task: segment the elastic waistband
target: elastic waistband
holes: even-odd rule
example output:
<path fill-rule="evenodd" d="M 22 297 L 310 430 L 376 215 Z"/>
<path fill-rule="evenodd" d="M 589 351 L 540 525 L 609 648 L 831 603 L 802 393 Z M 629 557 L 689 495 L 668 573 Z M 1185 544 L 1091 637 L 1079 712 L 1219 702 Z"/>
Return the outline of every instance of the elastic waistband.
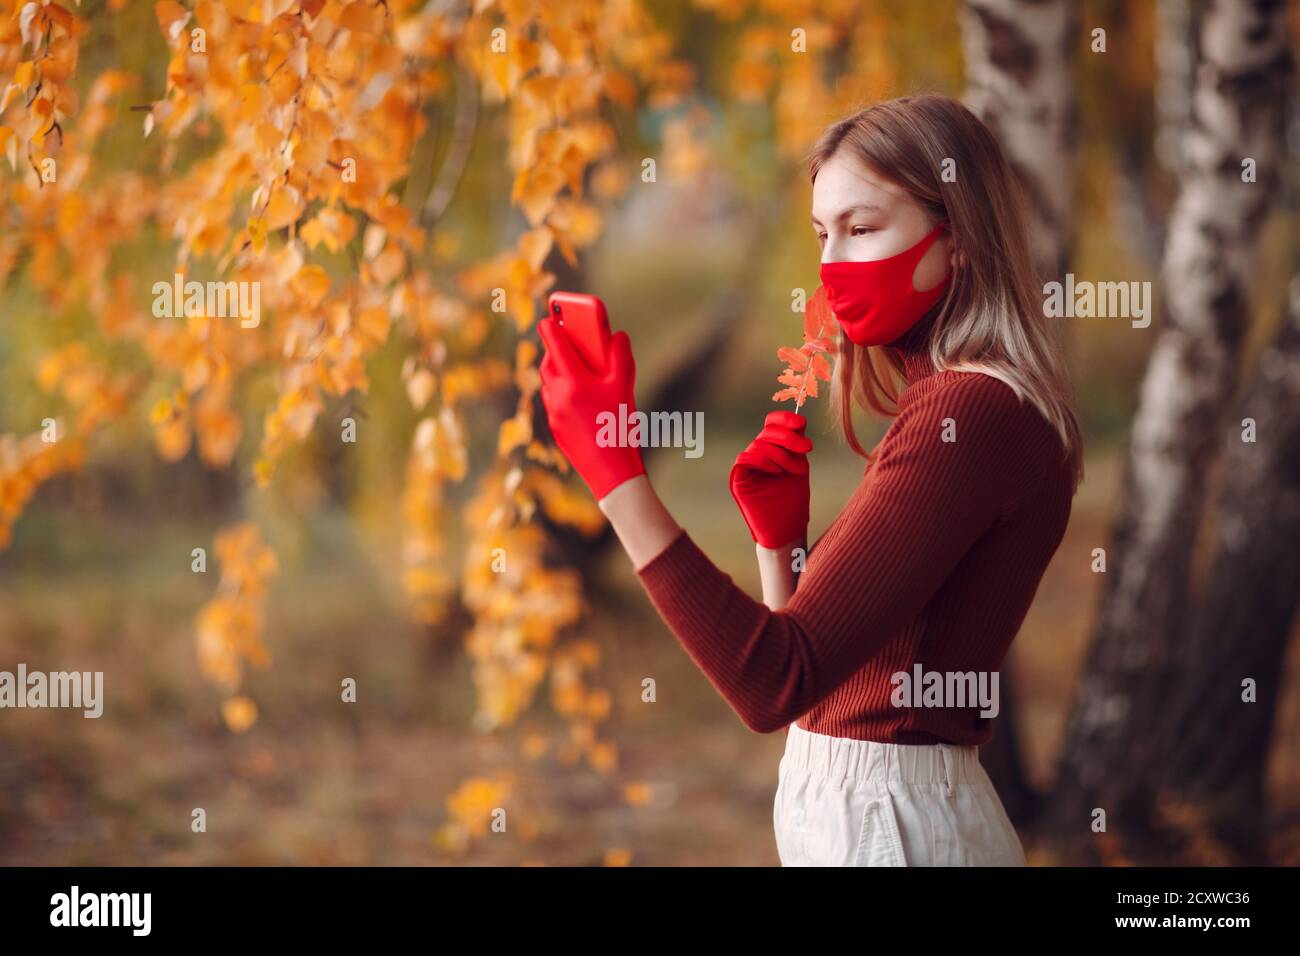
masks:
<path fill-rule="evenodd" d="M 846 780 L 867 781 L 893 781 L 918 784 L 947 784 L 949 788 L 959 782 L 972 783 L 983 782 L 984 773 L 979 763 L 978 748 L 973 745 L 961 746 L 952 744 L 914 745 L 895 744 L 836 737 L 807 731 L 793 723 L 789 726 L 785 754 L 789 766 L 828 777 L 836 787 L 842 787 Z"/>

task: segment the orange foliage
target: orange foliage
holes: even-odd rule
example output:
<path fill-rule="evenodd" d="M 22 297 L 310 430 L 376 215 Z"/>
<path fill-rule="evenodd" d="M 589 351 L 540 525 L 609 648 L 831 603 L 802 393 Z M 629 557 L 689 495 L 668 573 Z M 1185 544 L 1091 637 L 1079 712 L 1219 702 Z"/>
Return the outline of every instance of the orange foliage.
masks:
<path fill-rule="evenodd" d="M 829 381 L 831 377 L 831 366 L 827 357 L 833 346 L 834 327 L 832 314 L 827 304 L 825 289 L 819 286 L 805 309 L 803 324 L 803 343 L 799 348 L 783 347 L 778 349 L 777 356 L 788 366 L 777 379 L 785 387 L 773 394 L 773 401 L 780 402 L 795 399 L 797 412 L 807 398 L 818 397 L 818 381 Z"/>
<path fill-rule="evenodd" d="M 560 640 L 584 612 L 578 573 L 548 564 L 539 517 L 594 535 L 604 519 L 557 451 L 533 436 L 537 348 L 530 335 L 539 301 L 556 281 L 545 265 L 555 252 L 571 263 L 601 235 L 606 213 L 633 181 L 610 118 L 619 110 L 682 104 L 697 78 L 672 55 L 673 40 L 637 1 L 425 3 L 421 0 L 160 0 L 152 9 L 169 54 L 165 74 L 141 80 L 117 68 L 77 81 L 80 43 L 127 7 L 113 0 L 90 21 L 56 1 L 0 0 L 0 169 L 0 284 L 18 270 L 53 317 L 83 311 L 91 321 L 40 361 L 33 378 L 68 411 L 57 417 L 54 434 L 0 435 L 0 547 L 43 481 L 79 467 L 97 435 L 124 416 L 149 423 L 159 457 L 174 462 L 194 450 L 207 467 L 249 466 L 257 488 L 273 482 L 283 459 L 317 431 L 331 401 L 370 390 L 373 358 L 383 349 L 398 350 L 404 391 L 417 412 L 401 496 L 403 587 L 417 620 L 436 625 L 457 597 L 475 618 L 464 642 L 473 659 L 480 728 L 502 727 L 526 712 L 549 672 L 552 704 L 570 723 L 558 759 L 613 773 L 618 751 L 598 733 L 614 709 L 609 693 L 591 685 L 600 663 L 595 644 Z M 406 203 L 416 147 L 431 135 L 429 116 L 455 113 L 457 92 L 466 84 L 500 113 L 513 203 L 526 226 L 506 250 L 453 270 L 447 266 L 459 238 Z M 771 97 L 782 150 L 794 157 L 806 148 L 830 110 L 831 96 L 812 58 L 783 55 L 793 19 L 808 29 L 809 44 L 845 43 L 857 4 L 834 4 L 824 16 L 805 0 L 696 0 L 724 20 L 742 22 L 734 87 L 750 98 Z M 263 601 L 277 559 L 254 526 L 242 523 L 216 536 L 221 580 L 194 620 L 199 666 L 223 697 L 221 715 L 231 731 L 247 731 L 257 721 L 257 705 L 239 692 L 245 668 L 268 663 Z M 251 326 L 200 307 L 174 318 L 150 316 L 147 292 L 175 278 L 258 284 L 261 319 Z M 509 780 L 468 781 L 451 799 L 444 845 L 463 846 L 484 833 L 485 810 L 510 796 Z M 124 95 L 161 88 L 161 99 L 139 106 L 139 168 L 101 169 L 97 143 L 120 123 Z M 664 168 L 686 175 L 707 163 L 706 112 L 690 109 L 665 121 Z M 462 406 L 511 388 L 517 395 L 512 412 L 498 423 L 491 462 L 471 463 Z M 804 345 L 782 352 L 786 390 L 799 403 L 826 379 L 826 346 L 806 315 Z M 142 276 L 131 243 L 155 235 L 171 245 L 172 262 Z M 447 556 L 446 530 L 459 516 L 467 533 L 462 569 Z M 446 491 L 476 474 L 467 507 L 448 509 Z M 245 437 L 243 410 L 261 415 L 260 433 Z M 130 373 L 96 352 L 133 355 Z M 611 849 L 607 863 L 627 863 L 630 853 Z"/>

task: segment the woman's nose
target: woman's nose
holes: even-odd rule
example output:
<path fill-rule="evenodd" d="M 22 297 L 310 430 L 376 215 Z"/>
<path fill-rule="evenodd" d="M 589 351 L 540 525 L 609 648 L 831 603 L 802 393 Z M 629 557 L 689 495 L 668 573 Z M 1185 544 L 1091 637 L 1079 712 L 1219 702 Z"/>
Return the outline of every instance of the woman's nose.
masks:
<path fill-rule="evenodd" d="M 831 262 L 841 261 L 843 257 L 840 253 L 841 242 L 836 238 L 828 238 L 823 246 L 822 250 L 821 263 L 825 264 Z"/>

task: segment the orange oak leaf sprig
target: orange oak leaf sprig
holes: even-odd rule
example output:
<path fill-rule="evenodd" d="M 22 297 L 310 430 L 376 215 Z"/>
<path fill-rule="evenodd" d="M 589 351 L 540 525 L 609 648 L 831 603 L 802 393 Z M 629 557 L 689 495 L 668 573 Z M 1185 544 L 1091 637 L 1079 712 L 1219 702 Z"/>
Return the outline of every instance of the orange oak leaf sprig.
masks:
<path fill-rule="evenodd" d="M 773 394 L 773 401 L 780 403 L 794 398 L 796 414 L 806 399 L 818 397 L 818 380 L 831 381 L 831 367 L 828 356 L 833 346 L 833 315 L 827 302 L 824 287 L 819 286 L 806 307 L 803 326 L 803 344 L 800 348 L 781 347 L 776 354 L 787 366 L 777 379 L 785 387 Z"/>

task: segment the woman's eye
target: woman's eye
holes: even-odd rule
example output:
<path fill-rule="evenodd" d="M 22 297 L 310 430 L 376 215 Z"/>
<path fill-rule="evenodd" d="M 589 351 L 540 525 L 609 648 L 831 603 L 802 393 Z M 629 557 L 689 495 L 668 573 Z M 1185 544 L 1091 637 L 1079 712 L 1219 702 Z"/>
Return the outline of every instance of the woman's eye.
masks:
<path fill-rule="evenodd" d="M 872 227 L 864 226 L 856 226 L 852 228 L 851 233 L 854 236 L 863 236 L 871 232 L 875 231 Z"/>
<path fill-rule="evenodd" d="M 827 237 L 827 234 L 822 232 L 817 233 L 817 238 L 820 243 L 824 243 Z"/>

